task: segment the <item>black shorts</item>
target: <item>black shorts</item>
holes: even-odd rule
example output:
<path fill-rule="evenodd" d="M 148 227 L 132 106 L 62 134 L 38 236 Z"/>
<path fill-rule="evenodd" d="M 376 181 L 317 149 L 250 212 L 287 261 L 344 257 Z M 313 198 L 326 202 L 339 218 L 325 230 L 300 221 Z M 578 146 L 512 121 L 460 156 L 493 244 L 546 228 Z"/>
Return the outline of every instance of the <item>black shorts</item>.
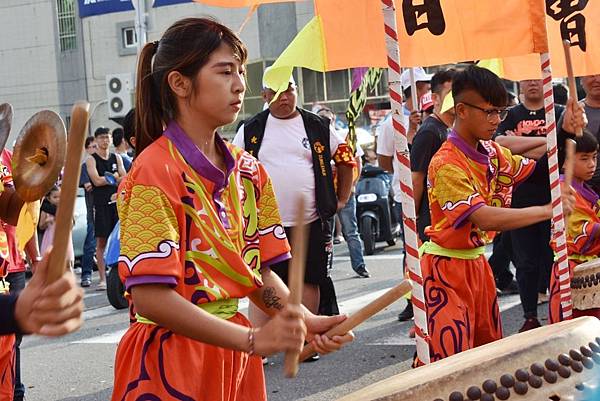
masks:
<path fill-rule="evenodd" d="M 304 282 L 309 284 L 318 285 L 324 282 L 328 275 L 328 271 L 331 265 L 333 248 L 332 235 L 332 225 L 330 220 L 324 225 L 319 219 L 309 225 L 308 244 L 308 248 L 306 258 L 306 265 Z M 271 269 L 288 285 L 288 272 L 289 260 L 276 263 L 270 266 Z M 285 231 L 289 241 L 292 243 L 292 227 L 286 227 Z"/>
<path fill-rule="evenodd" d="M 94 205 L 94 223 L 95 237 L 100 238 L 108 238 L 113 229 L 118 221 L 118 217 L 116 203 L 104 205 Z"/>

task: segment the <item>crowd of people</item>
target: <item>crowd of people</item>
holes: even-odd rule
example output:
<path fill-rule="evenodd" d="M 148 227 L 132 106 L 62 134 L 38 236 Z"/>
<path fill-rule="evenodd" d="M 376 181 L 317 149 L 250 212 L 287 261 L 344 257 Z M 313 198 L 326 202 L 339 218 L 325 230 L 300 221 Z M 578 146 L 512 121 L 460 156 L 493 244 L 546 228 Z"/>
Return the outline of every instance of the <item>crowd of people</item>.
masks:
<path fill-rule="evenodd" d="M 388 117 L 379 127 L 375 149 L 355 150 L 335 128 L 336 114 L 327 106 L 317 105 L 312 112 L 297 106 L 298 86 L 291 75 L 284 91 L 263 83 L 264 110 L 241 123 L 231 144 L 222 139 L 217 130 L 236 121 L 246 89 L 245 76 L 246 48 L 233 31 L 211 19 L 189 18 L 174 23 L 158 41 L 144 45 L 138 61 L 135 109 L 126 116 L 122 129 L 97 128 L 86 140 L 80 183 L 86 195 L 87 229 L 81 266 L 81 287 L 91 287 L 94 263 L 98 269 L 97 290 L 106 291 L 106 268 L 103 257 L 109 236 L 120 218 L 120 253 L 118 269 L 129 299 L 131 324 L 119 344 L 116 355 L 113 400 L 177 398 L 223 400 L 266 400 L 262 358 L 277 352 L 299 352 L 308 341 L 316 348 L 312 361 L 353 341 L 353 333 L 330 338 L 322 334 L 347 318 L 339 313 L 332 275 L 334 220 L 339 219 L 350 257 L 350 266 L 357 277 L 370 278 L 357 222 L 355 189 L 363 164 L 375 164 L 390 173 L 396 221 L 402 221 L 403 194 L 400 189 L 400 166 L 395 155 L 403 146 Z M 417 93 L 412 93 L 408 71 L 401 76 L 405 102 L 399 116 L 406 132 L 410 154 L 431 358 L 435 361 L 503 337 L 497 295 L 519 293 L 524 319 L 520 332 L 539 327 L 538 302 L 549 302 L 551 323 L 563 320 L 551 230 L 552 212 L 546 144 L 547 129 L 541 80 L 520 81 L 517 105 L 509 107 L 511 97 L 501 79 L 488 69 L 472 66 L 442 69 L 432 75 L 419 68 L 413 71 Z M 17 335 L 2 337 L 0 369 L 16 367 L 14 383 L 3 374 L 0 391 L 19 401 L 25 394 L 19 371 L 19 344 L 23 333 L 58 335 L 76 330 L 81 323 L 82 295 L 70 270 L 55 284 L 45 284 L 61 189 L 59 181 L 42 201 L 38 224 L 41 235 L 39 249 L 36 235 L 24 248 L 36 272 L 26 287 L 23 258 L 15 243 L 13 209 L 0 208 L 7 248 L 0 250 L 6 283 L 0 290 L 20 293 L 0 297 L 1 333 Z M 555 109 L 561 156 L 565 139 L 583 129 L 584 135 L 576 138 L 573 187 L 563 185 L 561 198 L 565 212 L 572 215 L 567 230 L 571 267 L 597 256 L 600 243 L 598 140 L 600 133 L 600 75 L 581 78 L 586 97 L 580 104 L 571 99 Z M 294 226 L 307 227 L 306 269 L 301 305 L 290 304 L 288 285 Z M 11 173 L 6 166 L 2 173 L 3 196 L 11 193 Z M 251 299 L 248 318 L 238 312 L 239 298 Z M 402 322 L 414 318 L 411 301 L 398 317 Z M 9 151 L 2 152 L 2 165 L 11 167 Z M 493 255 L 488 262 L 484 248 L 493 243 Z M 442 108 L 451 91 L 455 106 Z M 73 249 L 67 258 L 73 266 Z"/>

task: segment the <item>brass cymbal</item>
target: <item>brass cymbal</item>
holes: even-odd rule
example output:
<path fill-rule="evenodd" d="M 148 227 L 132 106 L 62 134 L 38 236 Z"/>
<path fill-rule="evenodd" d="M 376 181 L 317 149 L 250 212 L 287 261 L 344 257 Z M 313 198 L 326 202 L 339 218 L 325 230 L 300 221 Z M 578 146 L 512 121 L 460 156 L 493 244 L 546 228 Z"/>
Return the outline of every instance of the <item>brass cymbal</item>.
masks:
<path fill-rule="evenodd" d="M 3 103 L 5 104 L 0 104 L 0 150 L 1 152 L 4 148 L 9 136 L 11 128 L 13 113 L 13 109 L 11 105 L 7 103 Z"/>
<path fill-rule="evenodd" d="M 65 161 L 66 145 L 66 132 L 64 124 L 59 115 L 49 110 L 44 110 L 37 113 L 29 119 L 21 131 L 14 148 L 13 159 L 13 178 L 16 191 L 24 201 L 29 202 L 42 199 L 56 182 Z"/>

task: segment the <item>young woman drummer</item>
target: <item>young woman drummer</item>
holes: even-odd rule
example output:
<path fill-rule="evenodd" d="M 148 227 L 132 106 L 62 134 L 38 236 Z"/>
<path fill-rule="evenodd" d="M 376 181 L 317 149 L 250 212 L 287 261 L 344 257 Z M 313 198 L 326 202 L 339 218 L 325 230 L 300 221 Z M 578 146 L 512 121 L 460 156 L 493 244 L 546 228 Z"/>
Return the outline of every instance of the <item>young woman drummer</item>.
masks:
<path fill-rule="evenodd" d="M 140 55 L 136 98 L 136 160 L 119 190 L 119 213 L 121 221 L 121 255 L 119 259 L 119 272 L 130 295 L 135 320 L 119 344 L 116 357 L 113 400 L 189 400 L 246 401 L 267 400 L 260 356 L 282 351 L 299 351 L 307 337 L 321 353 L 333 352 L 352 339 L 352 334 L 330 338 L 319 335 L 345 318 L 315 316 L 302 307 L 287 305 L 288 290 L 267 266 L 289 257 L 289 251 L 270 180 L 263 167 L 244 151 L 224 142 L 216 132 L 218 128 L 233 122 L 240 110 L 245 90 L 244 69 L 247 53 L 246 48 L 231 30 L 209 19 L 189 18 L 174 23 L 158 42 L 146 44 Z M 247 297 L 273 318 L 262 328 L 252 329 L 247 319 L 237 311 L 239 298 Z"/>

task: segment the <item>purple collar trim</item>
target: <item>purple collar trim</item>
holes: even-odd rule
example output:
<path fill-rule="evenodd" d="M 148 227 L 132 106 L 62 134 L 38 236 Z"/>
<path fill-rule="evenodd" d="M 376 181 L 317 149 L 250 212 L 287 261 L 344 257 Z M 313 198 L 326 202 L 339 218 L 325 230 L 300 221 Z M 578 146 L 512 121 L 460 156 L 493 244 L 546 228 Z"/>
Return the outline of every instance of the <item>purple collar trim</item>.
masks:
<path fill-rule="evenodd" d="M 488 151 L 478 142 L 477 150 L 474 149 L 461 138 L 453 128 L 447 138 L 451 143 L 457 147 L 469 158 L 481 164 L 489 165 L 490 159 Z"/>
<path fill-rule="evenodd" d="M 572 186 L 575 190 L 579 194 L 593 205 L 597 203 L 600 197 L 589 185 L 584 182 L 578 181 L 580 180 L 573 179 Z M 560 175 L 561 181 L 564 181 L 564 175 Z"/>
<path fill-rule="evenodd" d="M 187 163 L 200 175 L 214 183 L 218 189 L 225 188 L 228 178 L 232 171 L 235 165 L 235 161 L 231 153 L 222 139 L 219 135 L 215 135 L 215 140 L 216 144 L 220 149 L 224 155 L 226 168 L 226 175 L 220 169 L 213 165 L 193 142 L 189 136 L 185 133 L 177 123 L 173 120 L 168 125 L 164 133 L 167 138 L 172 141 Z"/>

